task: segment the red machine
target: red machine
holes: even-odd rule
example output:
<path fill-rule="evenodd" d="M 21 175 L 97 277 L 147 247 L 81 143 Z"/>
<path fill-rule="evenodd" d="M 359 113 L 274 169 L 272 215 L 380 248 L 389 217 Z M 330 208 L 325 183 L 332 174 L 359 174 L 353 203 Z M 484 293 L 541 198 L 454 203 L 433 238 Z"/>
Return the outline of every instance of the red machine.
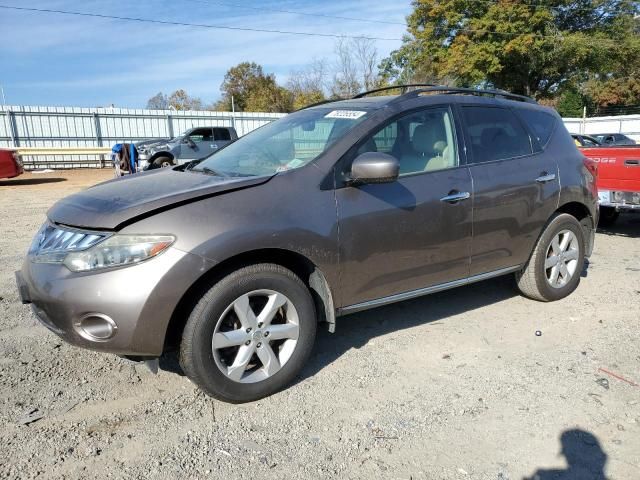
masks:
<path fill-rule="evenodd" d="M 0 148 L 0 178 L 10 178 L 18 176 L 24 172 L 22 162 L 19 156 L 15 150 Z"/>

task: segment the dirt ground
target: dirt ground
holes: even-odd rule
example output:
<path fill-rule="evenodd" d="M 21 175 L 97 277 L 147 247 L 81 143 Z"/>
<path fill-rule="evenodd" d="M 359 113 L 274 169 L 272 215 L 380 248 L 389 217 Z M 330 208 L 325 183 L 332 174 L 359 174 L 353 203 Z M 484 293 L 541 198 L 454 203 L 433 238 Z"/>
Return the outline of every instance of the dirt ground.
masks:
<path fill-rule="evenodd" d="M 245 405 L 224 404 L 203 396 L 183 375 L 165 369 L 156 376 L 119 358 L 69 347 L 38 323 L 28 307 L 19 303 L 13 277 L 48 207 L 59 198 L 111 176 L 111 171 L 88 170 L 26 175 L 0 184 L 0 478 L 274 478 L 496 479 L 549 478 L 596 479 L 639 479 L 640 471 L 640 215 L 624 215 L 613 229 L 598 232 L 595 252 L 576 292 L 565 300 L 545 305 L 519 296 L 509 276 L 338 319 L 336 334 L 320 331 L 313 358 L 293 386 L 269 398 Z"/>

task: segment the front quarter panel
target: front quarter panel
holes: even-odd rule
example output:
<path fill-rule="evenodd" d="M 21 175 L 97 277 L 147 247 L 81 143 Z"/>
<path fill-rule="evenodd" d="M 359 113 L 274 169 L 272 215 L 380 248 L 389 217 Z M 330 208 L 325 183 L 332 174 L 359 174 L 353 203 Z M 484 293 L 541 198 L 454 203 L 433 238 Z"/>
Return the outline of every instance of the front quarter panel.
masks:
<path fill-rule="evenodd" d="M 338 238 L 334 190 L 320 190 L 318 185 L 322 177 L 318 168 L 312 164 L 304 168 L 277 175 L 265 184 L 227 193 L 177 207 L 142 220 L 126 227 L 122 233 L 169 233 L 177 237 L 174 247 L 183 251 L 192 253 L 216 264 L 243 253 L 264 249 L 279 249 L 298 253 L 314 263 L 324 274 L 330 286 L 335 288 L 338 281 Z"/>

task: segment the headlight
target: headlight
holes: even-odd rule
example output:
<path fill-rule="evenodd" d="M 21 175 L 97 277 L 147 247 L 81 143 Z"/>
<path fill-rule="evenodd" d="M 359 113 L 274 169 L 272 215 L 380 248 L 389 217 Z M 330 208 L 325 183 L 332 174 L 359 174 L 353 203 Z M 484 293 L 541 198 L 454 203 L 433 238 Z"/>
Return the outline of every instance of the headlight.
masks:
<path fill-rule="evenodd" d="M 75 272 L 81 272 L 138 263 L 156 256 L 165 250 L 175 241 L 175 237 L 170 235 L 114 235 L 86 250 L 68 253 L 63 262 L 66 267 Z"/>

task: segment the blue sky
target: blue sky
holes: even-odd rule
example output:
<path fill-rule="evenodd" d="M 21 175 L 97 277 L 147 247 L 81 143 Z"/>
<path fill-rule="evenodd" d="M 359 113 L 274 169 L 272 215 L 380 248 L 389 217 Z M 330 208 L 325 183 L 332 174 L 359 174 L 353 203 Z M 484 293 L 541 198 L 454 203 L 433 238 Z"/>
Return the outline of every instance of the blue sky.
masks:
<path fill-rule="evenodd" d="M 13 105 L 48 105 L 144 107 L 148 98 L 160 91 L 168 93 L 180 87 L 210 103 L 220 97 L 219 88 L 227 68 L 246 60 L 262 64 L 266 71 L 275 73 L 279 82 L 284 84 L 290 72 L 303 67 L 315 57 L 332 59 L 335 39 L 329 38 L 159 25 L 31 12 L 22 12 L 0 9 L 0 84 L 4 87 L 7 103 Z M 401 38 L 406 28 L 400 24 L 371 23 L 306 16 L 238 8 L 238 5 L 360 18 L 403 23 L 411 9 L 410 0 L 386 2 L 359 0 L 288 1 L 224 0 L 141 0 L 134 2 L 118 0 L 0 0 L 3 5 L 67 10 L 185 22 L 348 35 L 366 35 L 388 38 Z M 400 45 L 400 41 L 375 41 L 381 57 Z"/>

